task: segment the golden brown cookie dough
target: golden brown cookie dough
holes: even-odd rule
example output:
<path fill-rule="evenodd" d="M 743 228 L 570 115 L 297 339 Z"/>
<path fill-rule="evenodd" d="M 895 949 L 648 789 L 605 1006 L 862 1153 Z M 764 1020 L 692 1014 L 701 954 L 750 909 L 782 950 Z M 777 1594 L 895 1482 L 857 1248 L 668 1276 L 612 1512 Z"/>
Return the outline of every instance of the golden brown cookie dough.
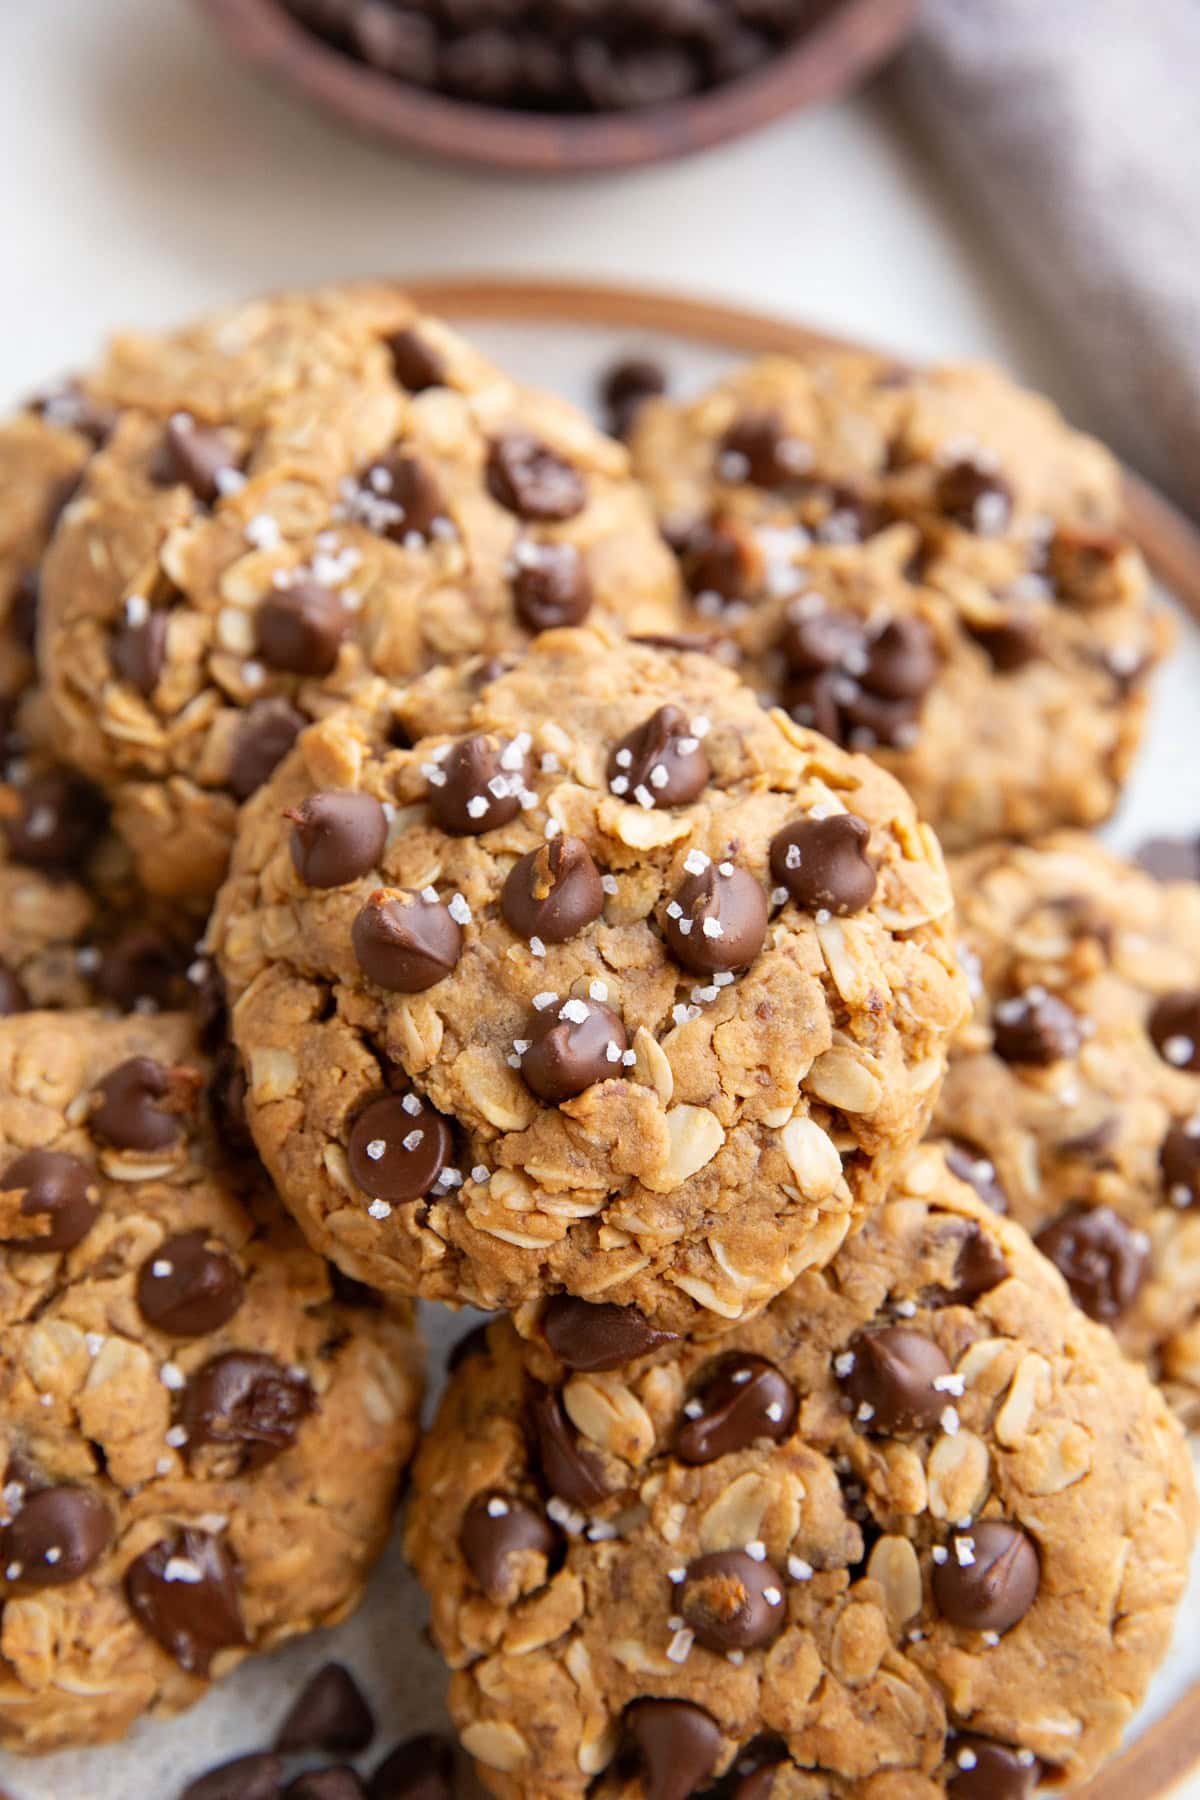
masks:
<path fill-rule="evenodd" d="M 984 1198 L 1011 1212 L 1059 1265 L 1084 1309 L 1113 1327 L 1127 1352 L 1146 1361 L 1186 1419 L 1200 1419 L 1200 884 L 1157 881 L 1088 838 L 1064 831 L 1028 847 L 992 846 L 957 859 L 952 869 L 964 947 L 975 973 L 975 1015 L 959 1035 L 936 1115 L 937 1128 L 959 1142 L 961 1164 Z"/>
<path fill-rule="evenodd" d="M 616 1364 L 573 1302 L 555 1302 L 539 1340 L 523 1342 L 505 1321 L 469 1341 L 416 1463 L 406 1548 L 431 1598 L 434 1637 L 452 1668 L 449 1708 L 489 1790 L 505 1800 L 684 1800 L 690 1793 L 766 1800 L 1025 1800 L 1041 1776 L 1073 1787 L 1117 1744 L 1167 1647 L 1195 1524 L 1195 1494 L 1185 1439 L 1157 1392 L 1070 1300 L 1059 1277 L 1019 1229 L 989 1213 L 929 1144 L 913 1154 L 889 1197 L 823 1272 L 813 1270 L 718 1345 L 668 1342 Z"/>
<path fill-rule="evenodd" d="M 696 623 L 762 692 L 850 747 L 869 750 L 902 780 L 948 847 L 1102 820 L 1114 806 L 1141 735 L 1148 675 L 1171 641 L 1166 617 L 1152 606 L 1144 564 L 1125 530 L 1118 467 L 1101 445 L 1068 429 L 1053 407 L 986 366 L 949 367 L 918 375 L 862 356 L 809 362 L 770 358 L 741 369 L 689 405 L 651 399 L 639 411 L 631 442 L 635 468 L 647 484 L 694 599 Z"/>
<path fill-rule="evenodd" d="M 516 669 L 472 694 L 443 674 L 322 721 L 244 811 L 234 862 L 209 935 L 234 1003 L 232 1029 L 247 1066 L 251 1128 L 280 1190 L 314 1246 L 374 1286 L 493 1309 L 560 1291 L 632 1304 L 672 1324 L 722 1330 L 834 1251 L 850 1224 L 868 1210 L 928 1115 L 963 999 L 940 849 L 898 785 L 879 768 L 760 708 L 752 693 L 705 655 L 659 652 L 584 629 L 546 634 Z"/>
<path fill-rule="evenodd" d="M 60 529 L 43 575 L 42 655 L 65 754 L 112 796 L 116 825 L 132 846 L 149 891 L 210 898 L 224 872 L 236 807 L 269 773 L 300 727 L 342 697 L 365 672 L 404 677 L 441 660 L 512 653 L 545 624 L 576 623 L 589 612 L 641 632 L 679 628 L 678 578 L 642 495 L 629 478 L 627 454 L 563 401 L 517 386 L 388 284 L 365 284 L 251 302 L 164 338 L 119 338 L 90 382 L 117 420 Z"/>
<path fill-rule="evenodd" d="M 207 1071 L 185 1017 L 107 1021 L 94 1014 L 37 1014 L 0 1022 L 0 1507 L 0 1744 L 31 1753 L 116 1738 L 144 1711 L 172 1712 L 192 1703 L 244 1656 L 346 1615 L 389 1531 L 395 1485 L 413 1443 L 421 1379 L 410 1310 L 360 1303 L 302 1243 L 252 1164 L 234 1170 L 220 1158 L 203 1097 Z"/>

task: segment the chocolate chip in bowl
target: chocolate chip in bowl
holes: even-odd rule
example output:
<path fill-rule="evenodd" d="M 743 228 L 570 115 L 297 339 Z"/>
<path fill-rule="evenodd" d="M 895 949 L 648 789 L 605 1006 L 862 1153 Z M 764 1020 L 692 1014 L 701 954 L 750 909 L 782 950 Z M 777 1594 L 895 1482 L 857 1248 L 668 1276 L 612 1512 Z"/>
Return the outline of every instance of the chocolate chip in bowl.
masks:
<path fill-rule="evenodd" d="M 358 129 L 404 147 L 464 161 L 545 173 L 607 169 L 675 158 L 739 135 L 795 108 L 823 101 L 861 82 L 896 48 L 913 24 L 917 0 L 618 0 L 603 6 L 517 0 L 505 7 L 415 0 L 199 0 L 235 53 Z"/>

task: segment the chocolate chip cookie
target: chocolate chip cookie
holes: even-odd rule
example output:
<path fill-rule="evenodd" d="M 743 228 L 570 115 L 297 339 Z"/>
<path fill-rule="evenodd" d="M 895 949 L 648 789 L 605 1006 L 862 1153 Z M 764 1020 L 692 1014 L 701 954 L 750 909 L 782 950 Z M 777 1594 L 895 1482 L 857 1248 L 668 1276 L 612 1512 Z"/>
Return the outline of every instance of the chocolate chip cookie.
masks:
<path fill-rule="evenodd" d="M 244 1656 L 345 1616 L 389 1530 L 395 1484 L 412 1445 L 421 1385 L 410 1313 L 344 1287 L 304 1245 L 252 1165 L 229 1166 L 218 1153 L 204 1093 L 209 1073 L 183 1016 L 107 1021 L 94 1014 L 37 1014 L 0 1022 L 0 1588 L 0 1744 L 27 1753 L 113 1739 L 145 1711 L 171 1712 L 191 1703 Z"/>
<path fill-rule="evenodd" d="M 1025 1800 L 1042 1779 L 1074 1786 L 1116 1745 L 1166 1648 L 1196 1519 L 1191 1465 L 1181 1431 L 1141 1371 L 1071 1303 L 1061 1280 L 1019 1229 L 988 1211 L 930 1144 L 914 1152 L 888 1199 L 824 1272 L 813 1270 L 719 1344 L 626 1342 L 627 1361 L 597 1355 L 597 1333 L 572 1300 L 552 1301 L 539 1339 L 523 1342 L 506 1321 L 469 1340 L 416 1464 L 406 1547 L 431 1597 L 434 1637 L 452 1667 L 449 1708 L 489 1790 L 507 1800 L 684 1800 L 691 1794 L 774 1800 Z"/>
<path fill-rule="evenodd" d="M 133 847 L 144 884 L 153 893 L 210 898 L 223 874 L 237 806 L 264 781 L 304 725 L 370 672 L 404 676 L 441 660 L 511 653 L 544 628 L 606 615 L 644 632 L 679 628 L 676 571 L 628 470 L 627 455 L 563 402 L 517 387 L 390 285 L 364 285 L 252 302 L 162 339 L 120 338 L 89 384 L 114 415 L 109 437 L 60 525 L 42 576 L 42 656 L 64 754 L 111 795 L 117 827 Z"/>
<path fill-rule="evenodd" d="M 1188 1421 L 1200 1418 L 1200 884 L 1188 881 L 1158 882 L 1087 837 L 1059 832 L 1030 847 L 986 847 L 956 860 L 953 868 L 964 947 L 975 974 L 975 1015 L 957 1039 L 936 1125 L 955 1140 L 958 1169 L 992 1205 L 1012 1213 L 1060 1268 L 1083 1310 L 1113 1327 L 1127 1352 L 1146 1361 Z"/>
<path fill-rule="evenodd" d="M 1166 618 L 1151 604 L 1145 567 L 1124 527 L 1118 467 L 1102 446 L 1069 430 L 1050 405 L 985 367 L 945 368 L 918 375 L 866 357 L 804 362 L 772 358 L 742 369 L 690 405 L 652 398 L 639 409 L 631 440 L 635 466 L 649 487 L 693 598 L 698 623 L 758 688 L 804 723 L 877 757 L 903 781 L 949 848 L 1100 820 L 1112 810 L 1139 741 L 1146 703 L 1146 678 L 1170 641 Z"/>
<path fill-rule="evenodd" d="M 546 633 L 517 668 L 479 689 L 445 671 L 320 722 L 246 810 L 210 937 L 234 1003 L 232 1029 L 247 1065 L 249 1122 L 270 1170 L 313 1245 L 372 1286 L 499 1309 L 556 1292 L 634 1305 L 672 1326 L 723 1329 L 829 1255 L 869 1206 L 928 1115 L 963 999 L 940 849 L 898 785 L 878 767 L 761 708 L 751 692 L 706 656 L 638 647 L 591 629 Z"/>

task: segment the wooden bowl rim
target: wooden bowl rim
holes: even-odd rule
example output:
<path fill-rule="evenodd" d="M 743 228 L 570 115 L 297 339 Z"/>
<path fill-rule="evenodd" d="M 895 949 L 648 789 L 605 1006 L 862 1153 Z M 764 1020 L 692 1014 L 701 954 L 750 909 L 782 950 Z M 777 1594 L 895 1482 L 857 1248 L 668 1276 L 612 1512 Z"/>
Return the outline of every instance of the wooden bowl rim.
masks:
<path fill-rule="evenodd" d="M 920 0 L 843 0 L 828 16 L 757 71 L 688 100 L 626 113 L 552 115 L 527 113 L 459 101 L 409 86 L 325 44 L 286 12 L 280 0 L 197 0 L 234 52 L 260 71 L 284 82 L 314 103 L 373 136 L 458 161 L 532 173 L 586 173 L 642 165 L 697 152 L 765 124 L 792 109 L 830 99 L 875 70 L 898 45 L 914 22 Z"/>

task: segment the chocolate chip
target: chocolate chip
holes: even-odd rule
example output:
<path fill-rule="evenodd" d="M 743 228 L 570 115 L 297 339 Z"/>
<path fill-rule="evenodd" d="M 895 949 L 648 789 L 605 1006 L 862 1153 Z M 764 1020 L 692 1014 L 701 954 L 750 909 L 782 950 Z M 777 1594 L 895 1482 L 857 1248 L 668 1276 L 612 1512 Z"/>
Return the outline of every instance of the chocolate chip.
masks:
<path fill-rule="evenodd" d="M 683 1463 L 702 1465 L 747 1448 L 760 1439 L 783 1443 L 792 1432 L 797 1412 L 797 1397 L 791 1384 L 779 1369 L 764 1358 L 741 1353 L 725 1356 L 705 1374 L 699 1393 L 684 1406 L 684 1418 L 675 1437 L 674 1453 Z"/>
<path fill-rule="evenodd" d="M 357 961 L 366 978 L 389 991 L 411 994 L 423 992 L 441 981 L 454 969 L 462 953 L 462 932 L 447 906 L 437 899 L 433 890 L 380 890 L 371 894 L 352 922 L 352 942 Z"/>
<path fill-rule="evenodd" d="M 231 439 L 220 429 L 202 426 L 185 414 L 177 414 L 168 423 L 151 468 L 152 479 L 160 485 L 182 484 L 190 487 L 198 499 L 210 506 L 221 496 L 223 476 L 237 475 L 239 460 Z"/>
<path fill-rule="evenodd" d="M 20 979 L 7 963 L 0 959 L 0 1016 L 10 1016 L 30 1010 L 30 1001 L 29 996 Z"/>
<path fill-rule="evenodd" d="M 420 1734 L 398 1745 L 375 1770 L 367 1784 L 368 1800 L 453 1800 L 454 1756 L 452 1746 L 444 1739 L 432 1734 Z"/>
<path fill-rule="evenodd" d="M 441 354 L 424 338 L 416 327 L 410 326 L 395 333 L 385 341 L 392 358 L 394 374 L 399 384 L 412 393 L 420 393 L 430 388 L 445 385 L 447 370 Z"/>
<path fill-rule="evenodd" d="M 895 1326 L 858 1332 L 848 1347 L 852 1362 L 846 1375 L 839 1377 L 858 1422 L 885 1437 L 935 1426 L 948 1403 L 946 1387 L 937 1385 L 951 1376 L 951 1365 L 939 1346 L 925 1334 L 906 1327 Z"/>
<path fill-rule="evenodd" d="M 845 669 L 850 664 L 860 673 L 866 662 L 866 633 L 862 621 L 854 614 L 823 607 L 817 610 L 802 601 L 786 618 L 779 645 L 790 669 L 796 674 L 812 674 Z"/>
<path fill-rule="evenodd" d="M 586 1510 L 609 1497 L 610 1490 L 600 1458 L 582 1445 L 567 1419 L 557 1392 L 540 1386 L 535 1392 L 531 1404 L 531 1414 L 537 1441 L 538 1457 L 543 1480 L 550 1493 Z"/>
<path fill-rule="evenodd" d="M 987 624 L 974 624 L 968 627 L 971 635 L 986 653 L 994 668 L 1001 673 L 1012 673 L 1024 668 L 1043 654 L 1044 645 L 1040 624 L 1032 614 L 1013 609 L 1003 621 Z"/>
<path fill-rule="evenodd" d="M 763 580 L 765 565 L 764 553 L 747 526 L 732 519 L 717 519 L 691 528 L 678 547 L 684 581 L 693 596 L 714 595 L 722 600 L 731 602 L 745 599 L 756 592 Z"/>
<path fill-rule="evenodd" d="M 287 1788 L 284 1800 L 366 1800 L 366 1791 L 356 1771 L 347 1764 L 318 1770 L 311 1770 L 297 1777 Z"/>
<path fill-rule="evenodd" d="M 475 1579 L 494 1603 L 508 1605 L 529 1588 L 530 1582 L 536 1575 L 538 1587 L 548 1578 L 549 1564 L 558 1543 L 558 1535 L 541 1511 L 513 1496 L 493 1491 L 475 1498 L 465 1513 L 459 1537 L 460 1548 Z M 521 1558 L 514 1568 L 510 1559 Z"/>
<path fill-rule="evenodd" d="M 180 1114 L 193 1104 L 200 1077 L 190 1069 L 169 1069 L 149 1056 L 139 1055 L 126 1060 L 97 1083 L 91 1098 L 90 1127 L 94 1135 L 114 1147 L 142 1151 L 161 1150 L 177 1142 L 182 1132 Z"/>
<path fill-rule="evenodd" d="M 239 1607 L 240 1571 L 231 1553 L 218 1536 L 186 1526 L 152 1545 L 127 1568 L 124 1593 L 138 1622 L 185 1671 L 207 1679 L 214 1656 L 223 1649 L 247 1645 L 248 1640 Z"/>
<path fill-rule="evenodd" d="M 605 896 L 598 869 L 583 839 L 561 834 L 521 857 L 514 865 L 506 879 L 500 900 L 504 919 L 517 934 L 527 940 L 538 938 L 545 944 L 560 944 L 574 937 L 602 914 Z"/>
<path fill-rule="evenodd" d="M 562 1362 L 574 1370 L 590 1372 L 614 1369 L 676 1339 L 675 1334 L 657 1329 L 634 1307 L 607 1303 L 592 1303 L 563 1293 L 548 1300 L 540 1325 L 546 1342 Z"/>
<path fill-rule="evenodd" d="M 327 675 L 337 663 L 341 645 L 352 620 L 339 593 L 312 580 L 301 580 L 286 588 L 273 590 L 258 606 L 255 622 L 257 648 L 265 664 L 273 670 L 309 676 Z"/>
<path fill-rule="evenodd" d="M 280 1800 L 284 1767 L 279 1757 L 269 1753 L 252 1753 L 223 1763 L 191 1782 L 181 1794 L 178 1800 Z"/>
<path fill-rule="evenodd" d="M 177 1418 L 187 1434 L 188 1455 L 208 1444 L 234 1449 L 238 1472 L 260 1468 L 293 1445 L 302 1422 L 314 1410 L 315 1398 L 307 1377 L 278 1363 L 273 1356 L 250 1351 L 229 1351 L 210 1360 L 189 1378 L 180 1400 Z"/>
<path fill-rule="evenodd" d="M 204 1336 L 216 1331 L 235 1315 L 244 1299 L 244 1286 L 238 1268 L 225 1248 L 212 1246 L 208 1230 L 196 1229 L 169 1237 L 141 1263 L 135 1288 L 138 1306 L 147 1323 L 168 1335 L 181 1338 Z"/>
<path fill-rule="evenodd" d="M 234 739 L 229 775 L 229 788 L 237 800 L 245 801 L 263 785 L 290 750 L 307 721 L 284 699 L 273 697 L 256 702 L 245 712 Z"/>
<path fill-rule="evenodd" d="M 61 1251 L 74 1247 L 87 1235 L 98 1215 L 101 1201 L 93 1172 L 75 1157 L 61 1152 L 42 1149 L 26 1152 L 8 1165 L 0 1179 L 0 1189 L 6 1194 L 21 1192 L 20 1216 L 36 1221 L 36 1229 L 0 1240 L 8 1250 Z"/>
<path fill-rule="evenodd" d="M 102 947 L 93 982 L 100 995 L 125 1011 L 151 1005 L 160 1010 L 181 1006 L 187 998 L 186 957 L 181 946 L 171 939 L 164 929 L 154 924 L 133 922 L 123 927 L 116 937 Z"/>
<path fill-rule="evenodd" d="M 330 1661 L 313 1673 L 289 1710 L 276 1736 L 275 1750 L 286 1753 L 311 1750 L 358 1753 L 369 1745 L 374 1735 L 375 1723 L 371 1709 L 350 1670 L 340 1662 Z"/>
<path fill-rule="evenodd" d="M 1148 840 L 1138 849 L 1136 861 L 1145 871 L 1159 881 L 1200 881 L 1200 834 L 1184 838 L 1157 837 Z"/>
<path fill-rule="evenodd" d="M 946 1748 L 952 1771 L 945 1790 L 949 1800 L 1031 1800 L 1043 1773 L 1039 1759 L 1031 1751 L 1015 1748 L 971 1733 L 960 1733 L 953 1736 Z"/>
<path fill-rule="evenodd" d="M 111 646 L 111 658 L 118 676 L 129 683 L 145 698 L 149 698 L 155 690 L 165 666 L 169 613 L 165 607 L 157 607 L 133 614 L 127 610 L 113 631 Z"/>
<path fill-rule="evenodd" d="M 584 559 L 575 546 L 568 544 L 518 545 L 515 572 L 512 579 L 514 602 L 518 620 L 533 633 L 581 624 L 592 608 L 594 594 Z"/>
<path fill-rule="evenodd" d="M 55 427 L 76 432 L 88 439 L 96 449 L 102 448 L 119 421 L 117 411 L 101 399 L 87 393 L 77 381 L 69 380 L 50 393 L 40 396 L 32 402 L 32 409 Z"/>
<path fill-rule="evenodd" d="M 1200 990 L 1174 992 L 1164 996 L 1155 1004 L 1148 1021 L 1148 1030 L 1158 1052 L 1172 1068 L 1194 1072 L 1200 1071 Z"/>
<path fill-rule="evenodd" d="M 623 438 L 628 434 L 641 407 L 647 400 L 665 394 L 667 387 L 667 375 L 661 364 L 653 358 L 634 356 L 620 359 L 605 371 L 599 383 L 599 396 L 609 431 L 615 436 Z"/>
<path fill-rule="evenodd" d="M 863 687 L 886 699 L 920 699 L 927 693 L 936 678 L 939 664 L 933 632 L 922 618 L 908 616 L 893 618 L 882 630 L 867 640 L 867 662 L 861 678 Z"/>
<path fill-rule="evenodd" d="M 1036 985 L 1020 995 L 997 1003 L 993 1009 L 993 1049 L 1000 1059 L 1011 1064 L 1044 1067 L 1076 1055 L 1083 1045 L 1083 1034 L 1080 1018 L 1067 1003 Z"/>
<path fill-rule="evenodd" d="M 772 875 L 801 910 L 847 916 L 861 912 L 870 904 L 877 887 L 877 874 L 867 855 L 871 828 L 855 814 L 845 813 L 819 818 L 812 816 L 795 820 L 778 831 L 770 842 L 770 864 Z"/>
<path fill-rule="evenodd" d="M 726 641 L 719 632 L 703 633 L 685 633 L 661 633 L 639 634 L 632 636 L 631 641 L 637 644 L 668 651 L 711 656 L 717 655 Z"/>
<path fill-rule="evenodd" d="M 325 889 L 344 885 L 368 873 L 378 864 L 386 844 L 389 823 L 382 805 L 373 795 L 349 789 L 313 793 L 285 816 L 294 822 L 289 844 L 293 864 L 300 879 L 308 886 Z"/>
<path fill-rule="evenodd" d="M 768 925 L 768 899 L 760 882 L 747 870 L 726 860 L 687 873 L 665 909 L 664 936 L 673 955 L 684 968 L 699 974 L 725 973 L 746 967 L 762 948 Z M 689 862 L 701 853 L 691 852 Z"/>
<path fill-rule="evenodd" d="M 789 434 L 778 415 L 771 413 L 746 414 L 733 422 L 722 438 L 717 455 L 717 473 L 721 480 L 734 483 L 749 483 L 765 489 L 776 489 L 792 485 L 805 476 L 812 463 L 811 449 L 804 442 Z"/>
<path fill-rule="evenodd" d="M 687 1800 L 702 1789 L 714 1772 L 722 1750 L 722 1732 L 713 1717 L 701 1708 L 683 1700 L 648 1698 L 633 1702 L 625 1711 L 625 1724 L 638 1750 L 645 1770 L 643 1785 L 644 1800 Z"/>
<path fill-rule="evenodd" d="M 962 1141 L 948 1143 L 945 1152 L 946 1165 L 956 1177 L 971 1187 L 978 1197 L 996 1213 L 1003 1215 L 1008 1212 L 1008 1199 L 999 1182 L 994 1165 L 991 1160 L 975 1147 Z"/>
<path fill-rule="evenodd" d="M 1134 1303 L 1146 1278 L 1150 1260 L 1150 1244 L 1145 1234 L 1135 1230 L 1109 1206 L 1070 1210 L 1038 1233 L 1035 1239 L 1038 1248 L 1055 1264 L 1065 1279 L 1075 1301 L 1089 1317 L 1111 1324 L 1122 1317 Z"/>
<path fill-rule="evenodd" d="M 1185 1122 L 1173 1125 L 1164 1137 L 1160 1150 L 1160 1165 L 1165 1196 L 1174 1207 L 1185 1209 L 1200 1205 L 1200 1114 Z"/>
<path fill-rule="evenodd" d="M 936 679 L 940 662 L 933 633 L 923 619 L 910 616 L 895 617 L 871 634 L 856 615 L 830 610 L 805 598 L 792 609 L 779 642 L 791 675 L 784 688 L 784 701 L 793 717 L 841 743 L 906 747 L 912 741 L 922 701 Z"/>
<path fill-rule="evenodd" d="M 607 767 L 607 782 L 612 793 L 649 809 L 689 804 L 702 793 L 711 776 L 711 767 L 700 738 L 685 712 L 669 703 L 657 709 L 649 718 L 622 738 L 610 754 Z"/>
<path fill-rule="evenodd" d="M 543 442 L 528 432 L 512 431 L 497 439 L 490 446 L 487 463 L 487 485 L 492 497 L 501 505 L 525 520 L 560 521 L 576 516 L 587 504 L 586 488 L 582 477 L 572 465 Z"/>
<path fill-rule="evenodd" d="M 691 1562 L 676 1594 L 677 1608 L 703 1647 L 719 1653 L 762 1647 L 772 1641 L 786 1623 L 787 1611 L 783 1602 L 784 1582 L 768 1560 L 756 1560 L 740 1549 L 708 1553 Z"/>
<path fill-rule="evenodd" d="M 971 1223 L 961 1235 L 953 1279 L 954 1286 L 940 1296 L 948 1303 L 969 1305 L 1008 1278 L 1010 1272 L 1001 1249 L 992 1236 L 975 1223 Z"/>
<path fill-rule="evenodd" d="M 503 739 L 493 734 L 481 733 L 462 738 L 429 764 L 429 803 L 434 822 L 450 835 L 480 835 L 517 818 L 533 775 L 525 739 Z"/>
<path fill-rule="evenodd" d="M 112 1518 L 103 1500 L 85 1488 L 67 1485 L 48 1486 L 28 1495 L 0 1538 L 0 1551 L 9 1581 L 40 1588 L 60 1586 L 77 1580 L 99 1560 L 112 1538 Z"/>
<path fill-rule="evenodd" d="M 12 859 L 36 868 L 78 874 L 107 823 L 107 809 L 101 797 L 90 785 L 56 769 L 34 777 L 9 790 L 18 808 L 2 820 Z"/>
<path fill-rule="evenodd" d="M 421 460 L 399 450 L 393 450 L 373 463 L 362 475 L 362 486 L 370 495 L 367 517 L 371 527 L 393 542 L 415 549 L 450 524 L 445 497 L 435 475 Z"/>
<path fill-rule="evenodd" d="M 935 489 L 935 501 L 940 511 L 962 527 L 980 536 L 995 536 L 1004 533 L 1011 521 L 1014 496 L 1012 487 L 997 471 L 969 458 L 964 458 L 945 468 L 939 476 Z"/>
<path fill-rule="evenodd" d="M 557 1000 L 541 1011 L 535 1011 L 529 1023 L 527 1046 L 521 1054 L 521 1072 L 530 1091 L 552 1105 L 576 1096 L 595 1083 L 622 1074 L 622 1058 L 629 1044 L 623 1024 L 617 1012 L 600 1002 L 570 998 L 560 1005 Z"/>
<path fill-rule="evenodd" d="M 783 1764 L 781 1760 L 762 1765 L 744 1776 L 733 1791 L 732 1800 L 772 1800 L 776 1776 Z"/>
<path fill-rule="evenodd" d="M 410 1093 L 384 1096 L 370 1103 L 354 1122 L 346 1148 L 351 1172 L 358 1186 L 371 1197 L 393 1204 L 419 1200 L 434 1186 L 448 1162 L 453 1142 L 448 1122 L 423 1099 Z"/>
<path fill-rule="evenodd" d="M 1025 1616 L 1036 1599 L 1040 1582 L 1040 1559 L 1032 1539 L 1018 1526 L 999 1520 L 983 1520 L 955 1535 L 944 1561 L 934 1561 L 932 1576 L 933 1597 L 941 1615 L 961 1628 L 1004 1633 Z"/>

